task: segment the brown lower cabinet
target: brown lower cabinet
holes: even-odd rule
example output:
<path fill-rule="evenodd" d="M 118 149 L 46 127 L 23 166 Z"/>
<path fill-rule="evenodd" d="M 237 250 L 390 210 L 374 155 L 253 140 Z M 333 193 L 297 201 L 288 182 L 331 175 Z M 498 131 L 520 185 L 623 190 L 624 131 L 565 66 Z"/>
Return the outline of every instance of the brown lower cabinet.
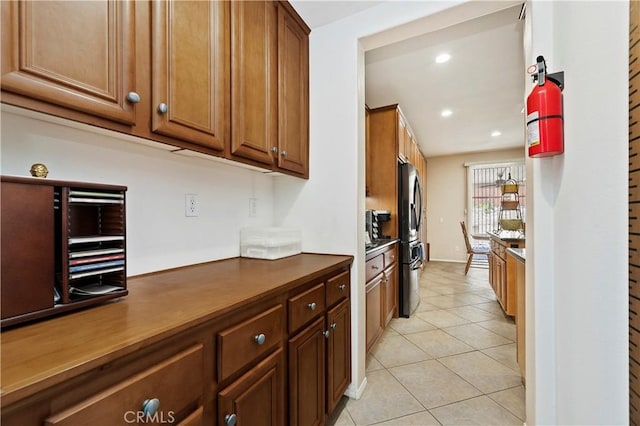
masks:
<path fill-rule="evenodd" d="M 1 419 L 2 425 L 113 425 L 139 423 L 194 425 L 323 425 L 348 386 L 351 376 L 350 291 L 350 256 L 303 255 L 272 261 L 237 258 L 130 279 L 133 288 L 129 296 L 121 301 L 78 313 L 3 331 L 2 364 L 3 387 Z M 249 287 L 267 276 L 277 284 L 262 283 L 259 291 Z M 242 271 L 238 276 L 229 271 Z"/>
<path fill-rule="evenodd" d="M 491 249 L 488 255 L 489 273 L 489 281 L 505 314 L 511 316 L 515 316 L 517 311 L 517 304 L 515 283 L 507 280 L 508 269 L 506 258 L 506 252 L 507 248 L 524 248 L 525 244 L 524 237 L 516 239 L 510 238 L 500 238 L 498 235 L 489 233 Z"/>
<path fill-rule="evenodd" d="M 282 348 L 276 351 L 236 381 L 218 393 L 219 420 L 218 424 L 231 426 L 235 424 L 240 425 L 245 424 L 249 425 L 264 426 L 283 424 L 285 415 L 284 406 L 283 380 L 284 374 L 284 356 Z"/>
<path fill-rule="evenodd" d="M 368 353 L 379 339 L 386 327 L 394 316 L 397 316 L 398 296 L 397 242 L 369 253 L 366 257 L 365 271 L 366 283 L 366 349 Z"/>

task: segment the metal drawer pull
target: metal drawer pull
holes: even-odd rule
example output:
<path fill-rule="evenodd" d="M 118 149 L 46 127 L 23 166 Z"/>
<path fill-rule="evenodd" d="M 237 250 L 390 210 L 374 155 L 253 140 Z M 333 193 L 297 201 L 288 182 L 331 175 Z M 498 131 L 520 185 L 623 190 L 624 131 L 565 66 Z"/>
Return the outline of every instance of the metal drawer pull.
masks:
<path fill-rule="evenodd" d="M 127 100 L 132 103 L 138 103 L 142 100 L 141 99 L 140 95 L 135 92 L 131 91 L 133 92 L 129 92 L 127 96 Z"/>
<path fill-rule="evenodd" d="M 254 336 L 254 342 L 260 345 L 264 344 L 266 342 L 266 338 L 265 334 L 262 334 L 261 332 L 261 334 Z"/>
<path fill-rule="evenodd" d="M 313 303 L 308 304 L 309 309 L 313 311 L 315 310 L 317 306 L 315 302 L 311 302 Z"/>
<path fill-rule="evenodd" d="M 166 103 L 160 103 L 158 106 L 158 112 L 162 114 L 167 113 L 168 109 L 168 107 Z"/>
<path fill-rule="evenodd" d="M 380 268 L 376 265 L 372 265 L 371 268 L 375 270 L 377 270 Z"/>
<path fill-rule="evenodd" d="M 141 410 L 146 416 L 151 416 L 156 413 L 159 407 L 160 403 L 159 399 L 155 398 L 151 398 L 153 399 L 148 399 L 144 401 L 142 405 Z"/>
<path fill-rule="evenodd" d="M 335 323 L 331 324 L 330 328 L 333 330 L 335 330 L 337 326 L 337 325 L 338 324 Z"/>
<path fill-rule="evenodd" d="M 229 414 L 225 416 L 224 420 L 226 425 L 229 426 L 235 426 L 237 422 L 237 416 L 234 412 L 233 414 Z"/>
<path fill-rule="evenodd" d="M 339 286 L 339 288 L 342 292 L 343 291 L 346 289 L 346 285 L 344 284 L 343 284 Z"/>
<path fill-rule="evenodd" d="M 329 338 L 330 334 L 330 333 L 328 330 L 323 332 L 323 336 L 326 338 Z"/>

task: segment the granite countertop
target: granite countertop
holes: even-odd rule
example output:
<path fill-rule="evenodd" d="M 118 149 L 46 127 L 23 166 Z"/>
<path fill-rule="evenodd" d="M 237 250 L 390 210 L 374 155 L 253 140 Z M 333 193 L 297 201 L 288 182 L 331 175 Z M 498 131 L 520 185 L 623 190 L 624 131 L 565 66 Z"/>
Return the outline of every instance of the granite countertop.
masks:
<path fill-rule="evenodd" d="M 525 252 L 525 248 L 507 248 L 507 252 L 509 252 L 515 257 L 523 262 L 526 262 Z"/>
<path fill-rule="evenodd" d="M 501 230 L 503 231 L 496 232 L 490 231 L 487 233 L 490 237 L 494 237 L 503 240 L 525 240 L 525 234 L 519 231 L 515 231 Z"/>
<path fill-rule="evenodd" d="M 367 256 L 379 250 L 382 250 L 390 245 L 394 244 L 399 240 L 397 239 L 379 239 L 366 246 L 366 256 Z"/>

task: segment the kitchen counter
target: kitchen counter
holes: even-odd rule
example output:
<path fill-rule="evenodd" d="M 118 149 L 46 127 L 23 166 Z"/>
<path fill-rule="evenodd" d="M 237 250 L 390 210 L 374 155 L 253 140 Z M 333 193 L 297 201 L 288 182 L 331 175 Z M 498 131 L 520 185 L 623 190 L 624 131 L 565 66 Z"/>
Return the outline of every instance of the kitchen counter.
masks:
<path fill-rule="evenodd" d="M 512 254 L 515 257 L 521 261 L 524 262 L 526 261 L 525 252 L 526 248 L 507 248 L 507 252 Z"/>
<path fill-rule="evenodd" d="M 381 239 L 374 242 L 366 247 L 366 258 L 368 259 L 374 257 L 383 251 L 388 247 L 398 241 L 398 239 Z"/>
<path fill-rule="evenodd" d="M 525 242 L 525 234 L 519 231 L 513 231 L 501 230 L 503 231 L 493 232 L 491 231 L 487 233 L 490 238 L 496 238 L 506 242 L 513 241 L 520 241 Z"/>
<path fill-rule="evenodd" d="M 1 382 L 0 400 L 3 407 L 57 384 L 145 348 L 211 320 L 217 319 L 237 308 L 266 297 L 280 295 L 303 283 L 321 278 L 334 271 L 341 269 L 347 270 L 352 262 L 353 256 L 310 254 L 302 254 L 277 260 L 235 258 L 201 264 L 128 278 L 129 295 L 119 300 L 69 314 L 6 330 L 1 333 Z"/>

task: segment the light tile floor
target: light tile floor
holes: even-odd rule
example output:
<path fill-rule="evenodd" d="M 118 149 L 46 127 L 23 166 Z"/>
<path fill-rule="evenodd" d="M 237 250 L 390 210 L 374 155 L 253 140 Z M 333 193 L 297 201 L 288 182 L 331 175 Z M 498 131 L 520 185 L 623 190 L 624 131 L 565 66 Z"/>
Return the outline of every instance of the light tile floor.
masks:
<path fill-rule="evenodd" d="M 516 361 L 515 346 L 515 326 L 512 319 L 504 315 L 488 282 L 488 270 L 471 268 L 467 276 L 464 275 L 464 265 L 440 262 L 428 262 L 420 280 L 421 303 L 412 318 L 393 319 L 367 358 L 367 386 L 361 400 L 349 400 L 333 424 L 338 425 L 382 425 L 413 426 L 442 425 L 522 425 L 525 417 L 524 390 Z"/>

